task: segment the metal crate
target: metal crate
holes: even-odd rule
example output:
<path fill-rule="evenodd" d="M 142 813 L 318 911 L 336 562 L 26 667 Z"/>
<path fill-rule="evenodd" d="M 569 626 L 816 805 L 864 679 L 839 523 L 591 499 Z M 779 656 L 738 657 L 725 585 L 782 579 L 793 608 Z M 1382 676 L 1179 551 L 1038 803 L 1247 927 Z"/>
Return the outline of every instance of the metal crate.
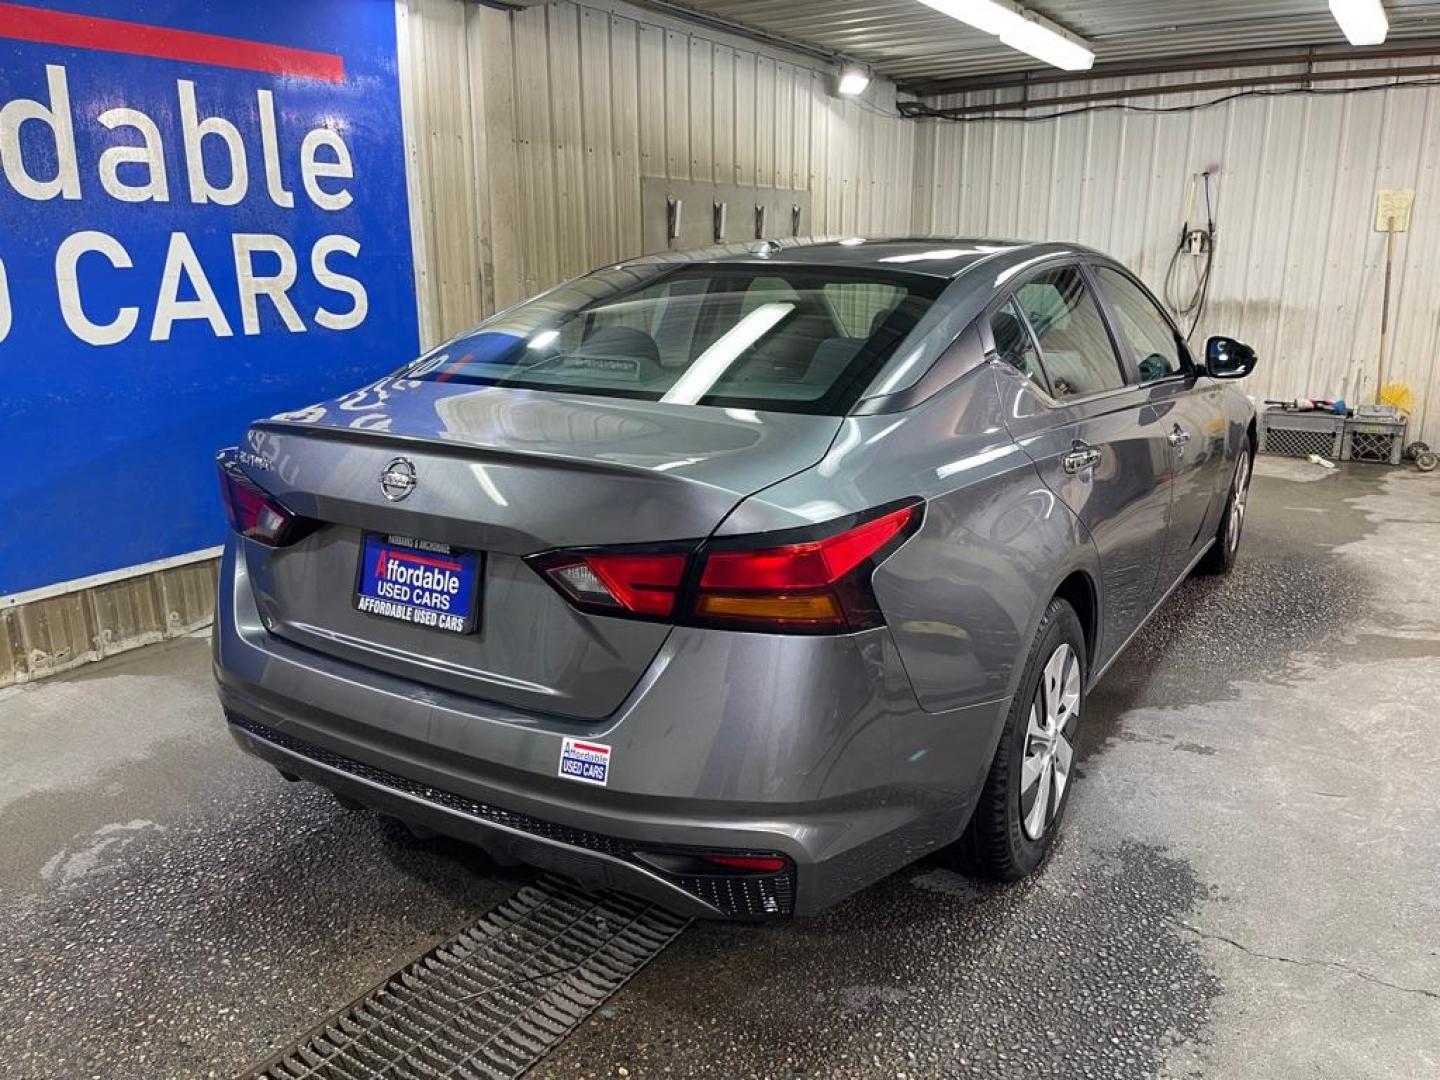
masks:
<path fill-rule="evenodd" d="M 1405 442 L 1406 421 L 1402 419 L 1393 420 L 1371 419 L 1352 419 L 1345 423 L 1341 460 L 1391 464 L 1396 465 L 1401 464 Z"/>
<path fill-rule="evenodd" d="M 1300 412 L 1271 409 L 1261 414 L 1259 425 L 1259 453 L 1304 457 L 1313 454 L 1332 460 L 1341 458 L 1346 419 L 1340 415 L 1324 412 Z"/>

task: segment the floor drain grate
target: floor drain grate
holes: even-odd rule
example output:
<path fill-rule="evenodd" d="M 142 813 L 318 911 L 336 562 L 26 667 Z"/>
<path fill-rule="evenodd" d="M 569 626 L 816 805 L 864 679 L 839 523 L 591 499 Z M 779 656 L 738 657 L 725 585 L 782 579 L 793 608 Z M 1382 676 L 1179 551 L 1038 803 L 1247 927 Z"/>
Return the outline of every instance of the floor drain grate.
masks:
<path fill-rule="evenodd" d="M 550 876 L 526 886 L 470 927 L 421 957 L 287 1047 L 241 1074 L 242 1080 L 495 1080 L 520 1076 L 686 928 L 688 921 L 640 900 L 612 893 L 588 894 Z"/>

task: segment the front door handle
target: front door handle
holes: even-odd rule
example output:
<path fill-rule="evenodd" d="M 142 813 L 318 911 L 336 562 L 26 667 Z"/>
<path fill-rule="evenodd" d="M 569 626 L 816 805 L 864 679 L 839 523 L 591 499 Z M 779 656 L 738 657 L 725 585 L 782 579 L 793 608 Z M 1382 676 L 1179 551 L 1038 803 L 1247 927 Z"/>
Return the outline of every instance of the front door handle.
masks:
<path fill-rule="evenodd" d="M 1077 440 L 1073 445 L 1072 450 L 1062 455 L 1061 462 L 1066 473 L 1077 474 L 1099 463 L 1103 454 L 1100 448 L 1087 445 Z"/>
<path fill-rule="evenodd" d="M 1182 429 L 1177 423 L 1167 437 L 1171 446 L 1180 449 L 1183 454 L 1183 446 L 1190 440 L 1190 434 Z"/>

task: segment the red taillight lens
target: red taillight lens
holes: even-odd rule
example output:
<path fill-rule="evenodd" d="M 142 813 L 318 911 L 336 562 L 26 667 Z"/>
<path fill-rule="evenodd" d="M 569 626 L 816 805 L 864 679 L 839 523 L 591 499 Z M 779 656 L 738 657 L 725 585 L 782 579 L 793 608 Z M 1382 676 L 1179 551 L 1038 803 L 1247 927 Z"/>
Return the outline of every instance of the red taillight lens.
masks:
<path fill-rule="evenodd" d="M 818 528 L 721 540 L 657 550 L 615 549 L 548 553 L 528 559 L 575 607 L 602 614 L 775 632 L 845 633 L 884 623 L 870 583 L 872 569 L 920 526 L 921 504 L 916 502 L 860 519 L 852 518 Z"/>
<path fill-rule="evenodd" d="M 909 525 L 916 513 L 916 507 L 906 507 L 861 524 L 831 537 L 768 549 L 733 551 L 715 551 L 707 556 L 700 586 L 702 590 L 715 589 L 774 590 L 822 588 L 833 584 L 886 545 Z"/>
<path fill-rule="evenodd" d="M 542 562 L 543 572 L 578 606 L 608 613 L 666 617 L 672 616 L 686 566 L 687 553 L 649 554 L 605 553 L 563 554 Z"/>
<path fill-rule="evenodd" d="M 243 536 L 274 546 L 284 543 L 297 518 L 255 484 L 232 461 L 222 461 L 219 465 L 219 476 L 222 498 L 232 528 Z"/>
<path fill-rule="evenodd" d="M 920 520 L 918 503 L 885 512 L 824 536 L 776 546 L 759 546 L 760 539 L 724 542 L 705 553 L 694 609 L 699 620 L 720 625 L 742 624 L 753 628 L 854 631 L 884 622 L 870 587 L 870 572 L 899 539 L 909 535 Z"/>

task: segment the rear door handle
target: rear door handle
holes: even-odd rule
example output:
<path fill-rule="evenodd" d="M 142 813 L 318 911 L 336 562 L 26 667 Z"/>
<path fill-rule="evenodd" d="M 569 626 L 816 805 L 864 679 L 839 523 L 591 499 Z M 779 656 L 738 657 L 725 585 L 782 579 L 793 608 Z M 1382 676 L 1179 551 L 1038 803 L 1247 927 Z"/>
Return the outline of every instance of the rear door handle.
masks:
<path fill-rule="evenodd" d="M 1062 456 L 1061 461 L 1065 472 L 1072 474 L 1079 473 L 1099 463 L 1103 454 L 1100 448 L 1086 445 L 1077 441 L 1071 450 Z"/>
<path fill-rule="evenodd" d="M 1190 434 L 1182 429 L 1177 423 L 1167 437 L 1171 446 L 1181 448 L 1190 440 Z"/>

